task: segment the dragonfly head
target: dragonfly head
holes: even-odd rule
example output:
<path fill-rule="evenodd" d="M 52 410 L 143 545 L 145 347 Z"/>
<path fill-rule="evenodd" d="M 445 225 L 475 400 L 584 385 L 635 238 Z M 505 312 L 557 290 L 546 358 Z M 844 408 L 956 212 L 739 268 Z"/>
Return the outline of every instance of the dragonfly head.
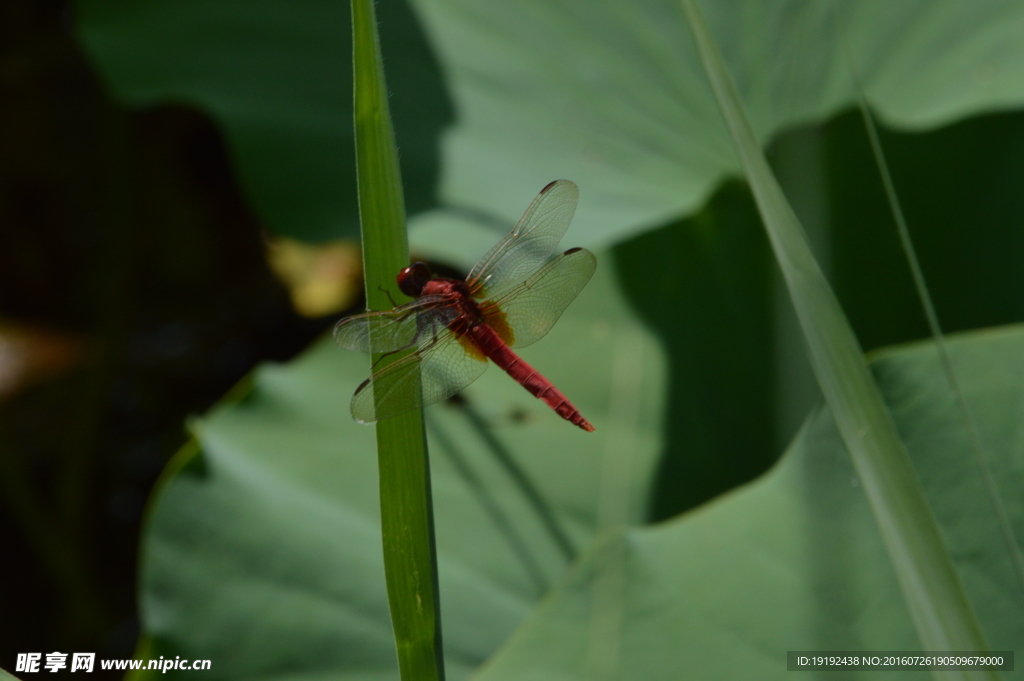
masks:
<path fill-rule="evenodd" d="M 419 297 L 422 293 L 423 289 L 432 278 L 432 274 L 428 266 L 422 262 L 416 262 L 400 271 L 396 278 L 400 290 L 408 296 L 415 298 Z"/>

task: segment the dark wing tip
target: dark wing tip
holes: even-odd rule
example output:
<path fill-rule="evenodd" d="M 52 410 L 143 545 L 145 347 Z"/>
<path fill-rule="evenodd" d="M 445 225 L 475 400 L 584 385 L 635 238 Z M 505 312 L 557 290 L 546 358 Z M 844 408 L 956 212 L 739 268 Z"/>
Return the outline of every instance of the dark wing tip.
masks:
<path fill-rule="evenodd" d="M 568 185 L 575 188 L 577 186 L 572 181 L 564 179 L 560 179 L 548 183 L 540 192 L 539 194 L 542 195 L 549 191 L 557 184 L 561 184 Z"/>
<path fill-rule="evenodd" d="M 350 410 L 352 417 L 356 422 L 364 425 L 374 422 L 376 419 L 372 410 L 367 414 L 365 406 L 361 404 L 360 396 L 363 392 L 371 383 L 372 378 L 366 378 L 358 387 L 354 393 L 350 403 Z M 368 397 L 372 401 L 372 394 Z"/>
<path fill-rule="evenodd" d="M 567 250 L 562 254 L 565 255 L 569 255 L 580 251 L 584 249 L 581 247 L 574 247 Z"/>

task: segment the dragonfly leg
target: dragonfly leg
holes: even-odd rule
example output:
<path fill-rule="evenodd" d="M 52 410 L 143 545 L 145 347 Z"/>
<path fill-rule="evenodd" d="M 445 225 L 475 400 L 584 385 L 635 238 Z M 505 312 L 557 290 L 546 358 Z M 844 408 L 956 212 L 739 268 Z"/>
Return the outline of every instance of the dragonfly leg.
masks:
<path fill-rule="evenodd" d="M 414 342 L 402 348 L 395 350 L 383 353 L 380 356 L 376 361 L 374 361 L 371 367 L 371 371 L 376 369 L 378 363 L 387 357 L 396 353 L 405 351 L 413 347 Z"/>
<path fill-rule="evenodd" d="M 385 293 L 392 305 L 392 307 L 398 307 L 398 305 L 390 293 L 390 291 L 379 285 L 378 288 L 381 292 Z"/>

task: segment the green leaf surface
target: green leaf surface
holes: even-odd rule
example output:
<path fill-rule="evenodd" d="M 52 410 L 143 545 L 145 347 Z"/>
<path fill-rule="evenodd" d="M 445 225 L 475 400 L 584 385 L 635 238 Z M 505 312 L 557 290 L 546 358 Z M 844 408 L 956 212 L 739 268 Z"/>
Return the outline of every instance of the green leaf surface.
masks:
<path fill-rule="evenodd" d="M 592 549 L 564 585 L 543 604 L 477 678 L 481 681 L 619 678 L 640 680 L 786 678 L 786 650 L 920 650 L 920 645 L 864 492 L 829 411 L 822 407 L 814 412 L 780 463 L 762 478 L 670 522 L 611 535 Z M 900 430 L 992 650 L 1012 650 L 1024 640 L 1022 597 L 974 461 L 965 455 L 970 443 L 931 342 L 880 352 L 872 367 Z M 951 337 L 949 347 L 962 374 L 966 397 L 977 420 L 1017 536 L 1024 535 L 1024 427 L 1019 407 L 1024 401 L 1024 327 L 1016 326 Z M 928 679 L 927 672 L 892 671 L 869 674 L 871 678 Z M 593 621 L 618 612 L 618 627 L 601 637 Z M 601 584 L 616 575 L 622 586 L 609 597 Z M 805 673 L 806 678 L 837 678 Z"/>
<path fill-rule="evenodd" d="M 395 678 L 397 671 L 383 575 L 373 430 L 350 421 L 347 401 L 367 372 L 365 357 L 338 349 L 327 338 L 288 366 L 263 366 L 255 375 L 252 392 L 242 402 L 217 409 L 194 426 L 202 451 L 166 484 L 149 517 L 143 543 L 141 615 L 155 654 L 212 659 L 211 679 Z M 465 394 L 532 478 L 574 545 L 582 549 L 594 538 L 599 523 L 641 521 L 654 464 L 659 453 L 665 365 L 658 346 L 624 306 L 605 255 L 597 274 L 546 338 L 523 352 L 523 357 L 559 386 L 598 428 L 594 434 L 572 427 L 493 366 Z M 431 458 L 447 674 L 462 679 L 496 650 L 567 568 L 566 558 L 536 513 L 458 408 L 443 404 L 427 408 L 428 431 L 457 446 L 457 453 L 433 436 Z M 507 539 L 451 456 L 460 454 L 528 551 L 524 557 Z M 625 506 L 621 516 L 604 512 L 610 499 Z"/>
<path fill-rule="evenodd" d="M 126 104 L 139 108 L 179 102 L 200 108 L 216 120 L 227 140 L 242 190 L 265 224 L 276 232 L 308 240 L 358 236 L 352 112 L 352 35 L 348 3 L 335 0 L 153 0 L 138 3 L 115 0 L 86 0 L 74 4 L 79 38 L 115 97 Z M 402 154 L 407 204 L 413 212 L 433 205 L 438 163 L 438 137 L 453 115 L 435 58 L 406 2 L 397 0 L 378 7 L 389 80 L 395 96 L 390 100 Z"/>
<path fill-rule="evenodd" d="M 543 178 L 570 177 L 593 198 L 580 208 L 569 238 L 582 245 L 608 244 L 696 209 L 723 177 L 739 174 L 739 164 L 704 75 L 677 0 L 595 3 L 584 0 L 524 0 L 520 2 L 472 2 L 468 0 L 414 0 L 441 58 L 459 115 L 458 122 L 444 139 L 441 195 L 445 203 L 472 208 L 514 221 L 523 199 Z M 802 0 L 719 0 L 707 3 L 707 17 L 762 143 L 785 128 L 829 117 L 855 102 L 853 86 L 830 11 L 837 6 L 870 101 L 887 124 L 908 128 L 933 127 L 977 111 L 1020 106 L 1024 99 L 1020 75 L 1024 63 L 1024 4 L 1003 0 L 922 0 L 846 2 L 806 2 Z"/>
<path fill-rule="evenodd" d="M 449 89 L 458 118 L 444 138 L 441 200 L 513 222 L 542 185 L 561 177 L 573 179 L 591 199 L 581 205 L 569 238 L 582 247 L 611 243 L 695 210 L 723 177 L 738 174 L 738 163 L 675 0 L 596 4 L 582 0 L 529 0 L 485 3 L 462 0 L 415 0 L 414 4 L 444 68 L 444 80 L 404 2 L 381 3 L 381 30 L 410 214 L 432 206 L 440 130 L 454 118 L 444 88 Z M 76 4 L 78 32 L 87 51 L 116 96 L 133 107 L 180 100 L 201 107 L 216 118 L 228 138 L 242 186 L 268 227 L 309 239 L 356 233 L 348 71 L 348 21 L 343 3 L 320 0 L 150 0 L 144 3 L 82 0 Z M 1019 75 L 1024 65 L 1024 5 L 1010 0 L 919 0 L 818 3 L 795 0 L 719 0 L 705 9 L 761 141 L 791 126 L 829 117 L 854 103 L 853 88 L 828 9 L 837 5 L 870 101 L 887 124 L 915 129 L 937 126 L 975 112 L 1020 106 L 1024 98 Z"/>

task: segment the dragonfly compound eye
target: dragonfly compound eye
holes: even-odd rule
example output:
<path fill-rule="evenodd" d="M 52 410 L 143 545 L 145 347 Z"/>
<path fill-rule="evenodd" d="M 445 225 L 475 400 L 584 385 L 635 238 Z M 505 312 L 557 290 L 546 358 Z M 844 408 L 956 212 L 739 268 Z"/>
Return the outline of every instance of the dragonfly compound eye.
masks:
<path fill-rule="evenodd" d="M 415 298 L 420 296 L 424 287 L 431 280 L 432 275 L 427 265 L 422 262 L 416 262 L 402 270 L 396 277 L 397 283 L 402 292 L 411 297 Z"/>

